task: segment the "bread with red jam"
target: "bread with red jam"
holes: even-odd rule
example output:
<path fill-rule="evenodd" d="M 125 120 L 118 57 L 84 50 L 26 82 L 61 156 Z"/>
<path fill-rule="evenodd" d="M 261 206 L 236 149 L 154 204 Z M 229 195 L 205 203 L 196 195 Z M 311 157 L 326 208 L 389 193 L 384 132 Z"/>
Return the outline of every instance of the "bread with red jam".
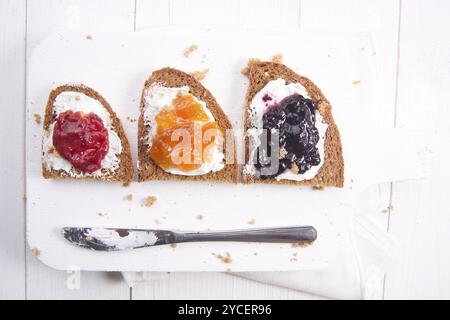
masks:
<path fill-rule="evenodd" d="M 234 138 L 231 131 L 232 127 L 231 123 L 212 94 L 198 81 L 192 76 L 180 70 L 167 67 L 153 72 L 145 83 L 140 102 L 140 116 L 138 122 L 138 181 L 157 180 L 178 180 L 236 182 L 237 178 L 237 169 L 235 151 Z M 203 155 L 201 160 L 193 165 L 173 161 L 171 150 L 176 147 L 172 140 L 168 140 L 169 135 L 182 126 L 189 130 L 191 123 L 202 121 L 202 129 L 209 125 L 216 128 L 221 133 L 219 139 L 214 141 L 221 141 L 222 145 L 209 144 L 211 150 L 207 161 Z M 207 146 L 203 139 L 201 151 L 205 151 Z M 163 126 L 169 119 L 173 121 L 169 125 Z"/>
<path fill-rule="evenodd" d="M 42 166 L 42 172 L 45 179 L 93 179 L 122 182 L 126 184 L 131 182 L 134 172 L 129 142 L 119 119 L 107 101 L 96 91 L 86 86 L 79 84 L 68 84 L 57 87 L 50 92 L 46 107 L 43 125 Z"/>
<path fill-rule="evenodd" d="M 267 62 L 251 59 L 243 72 L 249 80 L 244 109 L 244 128 L 247 133 L 245 144 L 246 163 L 243 168 L 243 182 L 248 183 L 264 183 L 302 185 L 318 187 L 343 187 L 344 181 L 344 161 L 339 131 L 332 116 L 332 108 L 330 103 L 317 86 L 309 79 L 296 73 L 281 63 Z M 277 132 L 272 136 L 269 132 Z M 266 131 L 266 136 L 261 135 Z"/>

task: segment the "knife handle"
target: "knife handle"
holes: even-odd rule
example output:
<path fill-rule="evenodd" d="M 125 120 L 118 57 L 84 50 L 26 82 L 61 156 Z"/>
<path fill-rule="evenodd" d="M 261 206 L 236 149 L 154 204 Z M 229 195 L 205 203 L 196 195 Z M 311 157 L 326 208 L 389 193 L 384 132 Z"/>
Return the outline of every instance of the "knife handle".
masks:
<path fill-rule="evenodd" d="M 315 228 L 311 226 L 297 226 L 293 227 L 286 227 L 270 228 L 252 229 L 229 231 L 201 232 L 175 232 L 173 239 L 174 243 L 181 242 L 212 241 L 228 241 L 251 242 L 287 243 L 306 242 L 311 242 L 317 239 L 317 232 Z"/>

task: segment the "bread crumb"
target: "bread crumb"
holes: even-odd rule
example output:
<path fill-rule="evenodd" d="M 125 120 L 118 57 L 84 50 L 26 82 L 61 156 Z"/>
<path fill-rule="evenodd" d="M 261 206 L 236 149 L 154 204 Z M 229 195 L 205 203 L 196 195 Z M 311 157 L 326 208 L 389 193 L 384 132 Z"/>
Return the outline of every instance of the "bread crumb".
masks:
<path fill-rule="evenodd" d="M 34 113 L 34 120 L 36 124 L 40 124 L 41 122 L 41 115 L 38 113 Z"/>
<path fill-rule="evenodd" d="M 209 69 L 206 69 L 202 71 L 194 71 L 189 74 L 194 77 L 197 81 L 201 81 L 205 79 L 209 71 Z"/>
<path fill-rule="evenodd" d="M 357 85 L 361 83 L 361 80 L 353 80 L 352 83 L 353 85 Z"/>
<path fill-rule="evenodd" d="M 293 245 L 291 246 L 295 248 L 298 247 L 305 248 L 310 246 L 311 244 L 312 246 L 312 242 L 304 241 L 303 242 L 299 242 L 291 244 Z"/>
<path fill-rule="evenodd" d="M 232 271 L 229 267 L 228 269 L 227 267 L 226 272 L 232 272 Z"/>
<path fill-rule="evenodd" d="M 88 34 L 84 37 L 88 40 L 92 40 L 92 35 Z"/>
<path fill-rule="evenodd" d="M 98 216 L 103 217 L 107 216 L 107 214 L 105 213 L 97 213 Z"/>
<path fill-rule="evenodd" d="M 250 220 L 246 223 L 252 225 L 253 225 L 257 222 L 256 221 L 254 218 Z"/>
<path fill-rule="evenodd" d="M 126 196 L 125 199 L 129 201 L 132 201 L 133 199 L 133 194 L 130 194 Z"/>
<path fill-rule="evenodd" d="M 275 54 L 272 58 L 272 62 L 277 63 L 282 63 L 283 61 L 283 54 L 278 53 L 280 54 Z"/>
<path fill-rule="evenodd" d="M 392 211 L 393 211 L 394 207 L 393 205 L 391 205 L 387 206 L 384 210 L 383 208 L 382 213 L 388 213 Z"/>
<path fill-rule="evenodd" d="M 233 261 L 229 252 L 226 252 L 225 255 L 219 254 L 212 254 L 214 255 L 223 262 L 227 264 L 233 263 L 231 262 Z"/>
<path fill-rule="evenodd" d="M 299 168 L 298 168 L 297 164 L 293 163 L 290 170 L 295 174 L 297 174 L 299 172 Z"/>
<path fill-rule="evenodd" d="M 138 119 L 132 118 L 129 116 L 127 116 L 126 119 L 131 123 L 135 123 L 137 120 Z"/>
<path fill-rule="evenodd" d="M 201 214 L 200 214 L 196 216 L 196 219 L 199 220 L 203 220 L 204 216 Z"/>
<path fill-rule="evenodd" d="M 75 98 L 76 101 L 80 101 L 80 99 L 81 99 L 79 95 L 76 95 Z"/>
<path fill-rule="evenodd" d="M 38 247 L 34 247 L 33 251 L 35 256 L 37 257 L 41 255 L 41 251 Z"/>
<path fill-rule="evenodd" d="M 126 181 L 128 182 L 125 182 L 121 185 L 124 187 L 129 187 L 131 183 L 131 181 Z"/>
<path fill-rule="evenodd" d="M 279 159 L 283 159 L 287 154 L 287 152 L 285 148 L 280 148 L 279 151 Z"/>
<path fill-rule="evenodd" d="M 85 237 L 85 240 L 88 241 L 92 241 L 93 240 L 92 236 L 89 236 L 89 235 Z"/>
<path fill-rule="evenodd" d="M 154 222 L 156 224 L 161 224 L 161 222 L 157 219 L 155 219 Z"/>
<path fill-rule="evenodd" d="M 298 259 L 294 257 L 290 259 L 291 262 L 295 262 L 299 260 Z"/>
<path fill-rule="evenodd" d="M 240 70 L 242 71 L 240 71 L 242 75 L 247 76 L 248 76 L 248 70 L 249 70 L 248 66 L 245 67 Z"/>
<path fill-rule="evenodd" d="M 324 189 L 324 186 L 313 186 L 312 188 L 315 190 L 320 191 L 324 191 L 325 187 Z"/>
<path fill-rule="evenodd" d="M 194 44 L 193 44 L 190 46 L 184 51 L 183 56 L 187 58 L 189 57 L 191 53 L 192 53 L 198 49 L 198 45 Z"/>
<path fill-rule="evenodd" d="M 177 247 L 177 244 L 173 243 L 169 245 L 171 246 L 170 247 L 174 249 Z"/>
<path fill-rule="evenodd" d="M 144 206 L 149 207 L 153 206 L 156 201 L 157 201 L 157 198 L 154 196 L 148 196 L 145 198 L 144 205 Z"/>

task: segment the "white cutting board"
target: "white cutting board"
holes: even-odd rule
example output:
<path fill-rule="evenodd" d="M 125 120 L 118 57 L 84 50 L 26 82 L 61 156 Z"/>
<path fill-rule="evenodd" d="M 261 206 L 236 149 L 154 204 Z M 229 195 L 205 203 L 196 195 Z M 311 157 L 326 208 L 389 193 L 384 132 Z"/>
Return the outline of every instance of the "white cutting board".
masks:
<path fill-rule="evenodd" d="M 270 271 L 320 269 L 325 267 L 334 259 L 341 233 L 346 232 L 351 215 L 355 212 L 358 193 L 352 187 L 356 176 L 365 169 L 357 160 L 346 156 L 346 150 L 351 150 L 364 139 L 364 132 L 352 130 L 352 125 L 363 120 L 361 104 L 370 110 L 369 104 L 375 104 L 373 59 L 368 40 L 362 37 L 325 37 L 312 34 L 286 33 L 223 32 L 208 30 L 184 30 L 169 28 L 160 28 L 137 33 L 92 34 L 92 39 L 87 39 L 86 34 L 74 33 L 54 34 L 45 39 L 33 52 L 28 69 L 26 145 L 27 155 L 27 235 L 30 248 L 38 248 L 40 260 L 51 267 L 63 270 L 68 269 L 130 271 Z M 99 91 L 113 107 L 122 121 L 131 143 L 133 156 L 136 160 L 136 122 L 127 121 L 127 117 L 138 118 L 139 99 L 144 82 L 153 70 L 166 66 L 174 67 L 188 72 L 209 68 L 209 73 L 203 83 L 211 91 L 237 128 L 242 126 L 243 103 L 248 81 L 240 72 L 249 57 L 269 59 L 276 53 L 282 53 L 286 64 L 302 74 L 311 78 L 323 91 L 332 103 L 335 119 L 341 131 L 346 163 L 346 187 L 342 189 L 329 188 L 324 191 L 315 191 L 308 187 L 160 181 L 140 183 L 134 182 L 128 188 L 119 184 L 90 181 L 46 180 L 41 177 L 41 144 L 42 126 L 34 122 L 34 113 L 43 114 L 48 94 L 53 87 L 69 82 L 81 82 Z M 174 249 L 167 245 L 122 252 L 96 252 L 73 246 L 60 236 L 60 228 L 66 226 L 85 226 L 195 230 L 287 226 L 293 225 L 314 225 L 318 231 L 318 240 L 308 248 L 295 248 L 287 244 L 230 243 L 200 243 L 180 244 Z M 158 197 L 156 204 L 150 208 L 141 205 L 143 200 L 148 194 Z M 226 264 L 212 254 L 231 253 L 232 263 Z M 200 48 L 187 59 L 182 52 L 193 43 Z M 124 200 L 129 193 L 133 195 L 133 201 Z M 351 83 L 355 80 L 362 80 L 359 86 Z M 201 214 L 204 218 L 200 220 L 195 217 Z M 247 224 L 254 218 L 255 225 Z"/>

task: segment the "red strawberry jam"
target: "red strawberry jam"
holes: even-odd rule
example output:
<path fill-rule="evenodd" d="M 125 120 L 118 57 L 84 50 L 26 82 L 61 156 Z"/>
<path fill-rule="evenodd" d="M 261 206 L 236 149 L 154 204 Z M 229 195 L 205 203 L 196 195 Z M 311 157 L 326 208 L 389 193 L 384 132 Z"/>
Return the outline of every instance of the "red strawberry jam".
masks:
<path fill-rule="evenodd" d="M 91 173 L 101 168 L 101 162 L 107 154 L 109 147 L 108 131 L 105 127 L 101 118 L 93 113 L 85 114 L 81 112 L 75 112 L 69 110 L 60 114 L 56 121 L 53 134 L 53 144 L 56 150 L 63 158 L 67 160 L 77 169 L 82 172 Z"/>

